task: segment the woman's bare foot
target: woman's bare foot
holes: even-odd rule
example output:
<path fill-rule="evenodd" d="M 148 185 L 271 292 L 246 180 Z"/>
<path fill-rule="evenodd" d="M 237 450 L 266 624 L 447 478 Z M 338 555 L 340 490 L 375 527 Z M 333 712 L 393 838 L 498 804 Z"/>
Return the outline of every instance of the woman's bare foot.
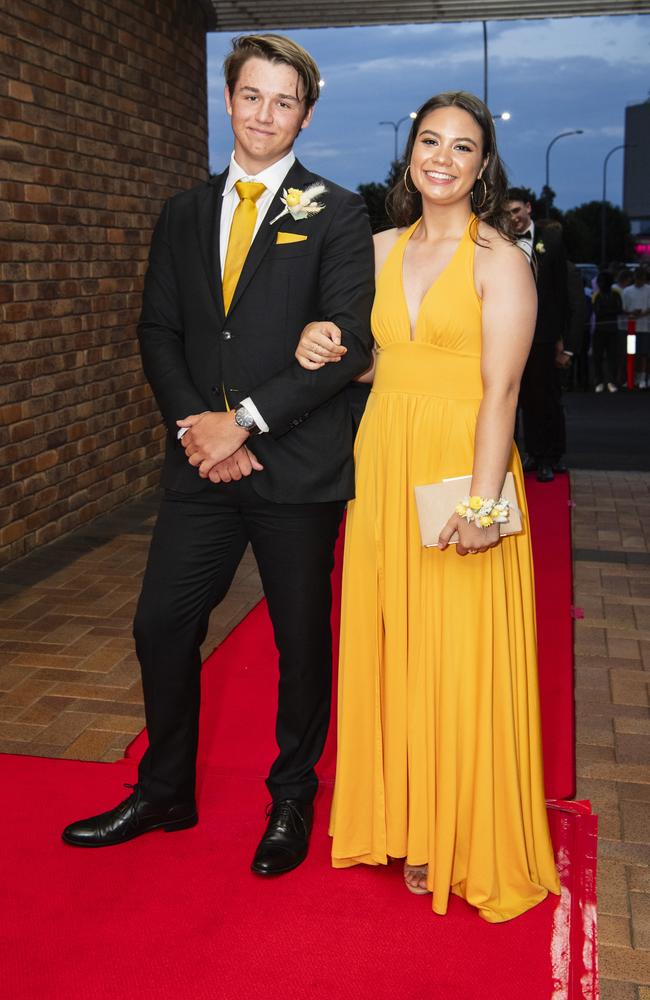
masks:
<path fill-rule="evenodd" d="M 427 882 L 428 865 L 420 866 L 414 866 L 404 862 L 404 879 L 407 889 L 414 894 L 423 895 L 428 893 Z"/>

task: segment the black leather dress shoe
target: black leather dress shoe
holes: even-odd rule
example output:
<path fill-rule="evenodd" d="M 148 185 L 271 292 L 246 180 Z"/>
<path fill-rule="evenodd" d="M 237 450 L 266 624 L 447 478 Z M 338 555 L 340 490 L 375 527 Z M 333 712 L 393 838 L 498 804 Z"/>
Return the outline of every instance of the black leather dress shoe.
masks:
<path fill-rule="evenodd" d="M 537 459 L 527 454 L 522 460 L 522 468 L 525 474 L 526 473 L 537 471 L 538 463 Z"/>
<path fill-rule="evenodd" d="M 564 474 L 568 472 L 568 468 L 565 463 L 561 460 L 556 460 L 552 465 L 552 471 L 556 474 Z"/>
<path fill-rule="evenodd" d="M 292 870 L 302 863 L 306 857 L 313 818 L 313 805 L 293 799 L 285 799 L 272 803 L 267 812 L 269 820 L 266 830 L 259 844 L 250 869 L 256 874 L 266 876 L 278 875 Z"/>
<path fill-rule="evenodd" d="M 540 465 L 538 469 L 536 478 L 538 482 L 549 482 L 553 481 L 555 477 L 553 469 L 550 465 Z"/>
<path fill-rule="evenodd" d="M 121 844 L 148 832 L 161 828 L 167 832 L 185 829 L 193 826 L 199 821 L 195 803 L 174 804 L 170 806 L 148 802 L 144 800 L 137 785 L 132 794 L 115 808 L 93 817 L 70 824 L 63 830 L 62 837 L 67 844 L 80 847 L 101 847 Z"/>

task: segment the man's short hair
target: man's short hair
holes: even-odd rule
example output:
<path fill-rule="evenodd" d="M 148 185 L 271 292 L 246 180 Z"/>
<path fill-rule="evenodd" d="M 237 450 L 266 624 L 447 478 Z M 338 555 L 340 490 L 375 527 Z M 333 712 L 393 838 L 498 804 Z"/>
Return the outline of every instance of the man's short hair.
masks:
<path fill-rule="evenodd" d="M 526 190 L 519 187 L 512 187 L 508 189 L 507 198 L 508 201 L 518 201 L 527 204 L 531 202 L 530 193 Z"/>
<path fill-rule="evenodd" d="M 253 57 L 276 63 L 283 63 L 295 69 L 304 89 L 304 98 L 307 109 L 313 106 L 320 96 L 320 72 L 314 60 L 305 49 L 288 37 L 274 34 L 261 34 L 259 35 L 244 35 L 234 38 L 232 42 L 232 50 L 225 60 L 223 68 L 227 86 L 232 97 L 241 69 L 247 60 Z"/>

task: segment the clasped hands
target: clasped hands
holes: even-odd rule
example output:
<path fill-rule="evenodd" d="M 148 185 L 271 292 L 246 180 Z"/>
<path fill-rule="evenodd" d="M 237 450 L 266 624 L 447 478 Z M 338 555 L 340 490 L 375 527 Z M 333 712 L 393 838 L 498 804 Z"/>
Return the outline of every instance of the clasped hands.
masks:
<path fill-rule="evenodd" d="M 214 483 L 236 481 L 251 475 L 253 471 L 261 471 L 263 467 L 254 454 L 246 447 L 245 442 L 250 435 L 247 431 L 236 424 L 233 411 L 225 412 L 204 411 L 177 421 L 178 428 L 189 428 L 182 437 L 181 442 L 190 465 L 197 468 L 199 476 Z"/>

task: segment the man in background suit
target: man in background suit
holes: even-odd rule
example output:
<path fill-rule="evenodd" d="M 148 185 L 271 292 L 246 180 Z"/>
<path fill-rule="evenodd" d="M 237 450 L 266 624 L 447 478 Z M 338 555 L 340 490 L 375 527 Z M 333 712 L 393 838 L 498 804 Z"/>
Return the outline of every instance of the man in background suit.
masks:
<path fill-rule="evenodd" d="M 525 450 L 524 471 L 537 471 L 537 479 L 542 482 L 552 481 L 556 472 L 566 472 L 562 459 L 566 449 L 566 429 L 561 397 L 560 369 L 570 365 L 572 357 L 571 345 L 563 343 L 568 317 L 568 284 L 566 256 L 560 232 L 551 227 L 541 230 L 532 220 L 530 203 L 524 190 L 512 187 L 508 193 L 508 208 L 518 243 L 527 255 L 535 271 L 538 297 L 538 311 L 533 343 L 522 378 L 519 405 L 523 417 Z"/>
<path fill-rule="evenodd" d="M 319 71 L 310 54 L 285 36 L 263 35 L 237 38 L 225 63 L 225 100 L 234 135 L 234 152 L 227 170 L 209 181 L 166 202 L 153 236 L 139 331 L 144 368 L 169 431 L 163 473 L 164 491 L 133 629 L 142 672 L 149 746 L 141 762 L 135 792 L 113 810 L 66 827 L 63 840 L 76 846 L 109 846 L 155 829 L 178 830 L 196 823 L 195 777 L 200 695 L 200 650 L 211 610 L 224 598 L 249 541 L 258 563 L 279 653 L 279 695 L 276 729 L 279 752 L 266 781 L 272 800 L 267 827 L 251 865 L 258 875 L 279 875 L 301 864 L 307 852 L 317 781 L 314 769 L 324 746 L 329 718 L 331 680 L 330 581 L 334 546 L 345 501 L 353 496 L 352 424 L 345 388 L 353 377 L 370 367 L 371 356 L 370 314 L 373 292 L 373 252 L 369 223 L 362 199 L 308 171 L 294 158 L 293 142 L 310 121 L 319 92 Z M 304 325 L 323 316 L 340 326 L 347 352 L 339 364 L 327 366 L 315 376 L 295 362 L 294 352 Z"/>

